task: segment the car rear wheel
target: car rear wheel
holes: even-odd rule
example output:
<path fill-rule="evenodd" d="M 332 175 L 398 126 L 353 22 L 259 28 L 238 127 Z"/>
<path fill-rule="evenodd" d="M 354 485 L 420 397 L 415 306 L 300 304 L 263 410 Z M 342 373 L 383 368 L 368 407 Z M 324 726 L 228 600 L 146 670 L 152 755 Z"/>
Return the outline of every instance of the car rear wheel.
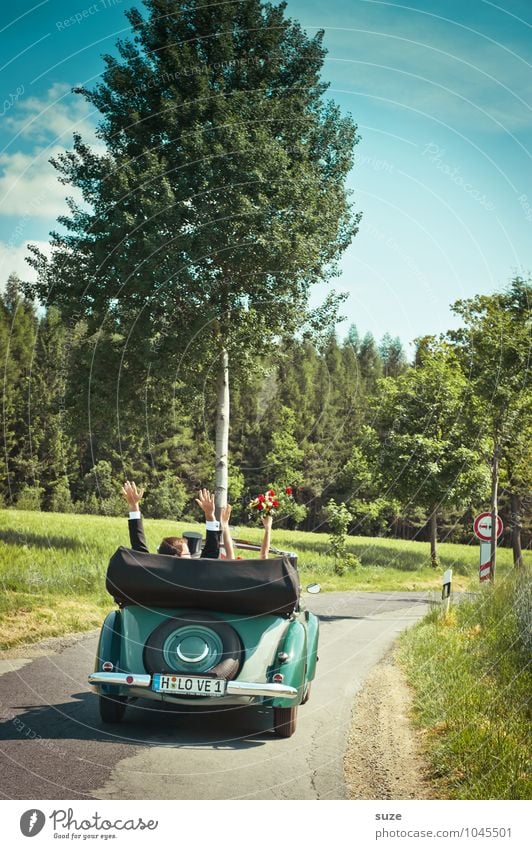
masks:
<path fill-rule="evenodd" d="M 99 695 L 99 708 L 101 720 L 105 723 L 114 723 L 119 722 L 123 719 L 127 703 L 127 697 L 118 695 L 110 697 L 112 696 Z"/>
<path fill-rule="evenodd" d="M 277 737 L 288 738 L 292 736 L 296 730 L 298 706 L 286 708 L 279 707 L 273 709 L 274 715 L 274 731 Z"/>
<path fill-rule="evenodd" d="M 146 671 L 150 673 L 175 673 L 196 675 L 207 674 L 232 681 L 238 675 L 244 654 L 240 639 L 233 627 L 226 622 L 206 613 L 192 611 L 182 616 L 170 618 L 157 627 L 149 636 L 144 648 L 144 663 Z"/>
<path fill-rule="evenodd" d="M 304 694 L 301 703 L 302 705 L 307 703 L 309 701 L 311 690 L 311 683 L 313 682 L 308 682 L 305 688 Z"/>

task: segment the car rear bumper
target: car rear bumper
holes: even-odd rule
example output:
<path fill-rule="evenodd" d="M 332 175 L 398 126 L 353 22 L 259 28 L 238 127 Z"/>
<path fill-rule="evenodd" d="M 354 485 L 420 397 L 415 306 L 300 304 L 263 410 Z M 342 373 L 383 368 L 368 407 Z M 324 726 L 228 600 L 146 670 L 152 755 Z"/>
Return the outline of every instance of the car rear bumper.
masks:
<path fill-rule="evenodd" d="M 243 696 L 296 699 L 298 695 L 298 689 L 284 684 L 228 681 L 226 692 L 226 696 Z M 142 688 L 151 689 L 152 676 L 148 674 L 133 674 L 113 672 L 93 672 L 88 677 L 89 683 L 94 686 L 103 685 L 115 685 L 128 688 Z"/>

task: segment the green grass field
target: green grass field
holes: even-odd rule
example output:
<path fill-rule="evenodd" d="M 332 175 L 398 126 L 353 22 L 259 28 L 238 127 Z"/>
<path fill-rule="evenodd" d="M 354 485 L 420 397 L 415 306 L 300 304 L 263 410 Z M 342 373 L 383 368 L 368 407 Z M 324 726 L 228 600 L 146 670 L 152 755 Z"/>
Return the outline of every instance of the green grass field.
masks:
<path fill-rule="evenodd" d="M 51 636 L 98 627 L 105 612 L 113 607 L 113 601 L 105 590 L 105 574 L 109 558 L 118 546 L 128 544 L 127 518 L 20 511 L 0 509 L 0 578 L 3 590 L 0 601 L 0 647 L 5 648 Z M 472 589 L 478 586 L 477 572 L 479 552 L 477 547 L 447 544 L 440 546 L 441 569 L 435 571 L 428 564 L 428 544 L 390 539 L 354 537 L 349 539 L 349 550 L 358 555 L 363 566 L 340 577 L 334 574 L 332 557 L 328 553 L 328 535 L 274 530 L 272 543 L 276 547 L 297 552 L 303 586 L 317 580 L 324 590 L 409 591 L 441 588 L 441 572 L 450 567 L 454 569 L 454 589 Z M 148 543 L 154 551 L 162 536 L 179 534 L 186 529 L 202 529 L 200 525 L 159 520 L 145 520 Z M 257 542 L 261 539 L 261 528 L 246 528 L 235 529 L 235 536 Z M 511 567 L 511 550 L 499 550 L 499 576 L 504 576 Z"/>

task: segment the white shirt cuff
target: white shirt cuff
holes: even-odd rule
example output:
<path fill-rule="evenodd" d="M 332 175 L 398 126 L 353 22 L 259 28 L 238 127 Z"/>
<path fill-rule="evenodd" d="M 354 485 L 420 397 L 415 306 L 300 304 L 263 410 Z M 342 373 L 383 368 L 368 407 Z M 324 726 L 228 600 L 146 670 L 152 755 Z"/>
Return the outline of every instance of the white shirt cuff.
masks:
<path fill-rule="evenodd" d="M 220 524 L 217 520 L 214 520 L 210 521 L 206 521 L 206 530 L 209 531 L 219 531 L 220 529 Z"/>
<path fill-rule="evenodd" d="M 129 515 L 129 519 L 140 519 L 141 517 L 141 512 L 139 511 L 130 511 Z"/>

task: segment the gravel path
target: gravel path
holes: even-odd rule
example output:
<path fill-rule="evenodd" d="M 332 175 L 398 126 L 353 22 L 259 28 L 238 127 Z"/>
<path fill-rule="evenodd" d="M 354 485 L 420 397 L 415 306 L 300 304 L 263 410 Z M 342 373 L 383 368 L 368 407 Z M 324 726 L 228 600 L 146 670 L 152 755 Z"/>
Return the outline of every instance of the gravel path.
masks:
<path fill-rule="evenodd" d="M 374 668 L 356 699 L 353 711 L 353 717 L 344 764 L 347 789 L 351 799 L 426 799 L 441 798 L 429 778 L 429 768 L 421 741 L 421 735 L 413 726 L 409 717 L 412 703 L 412 695 L 402 672 L 395 664 L 392 651 Z"/>

